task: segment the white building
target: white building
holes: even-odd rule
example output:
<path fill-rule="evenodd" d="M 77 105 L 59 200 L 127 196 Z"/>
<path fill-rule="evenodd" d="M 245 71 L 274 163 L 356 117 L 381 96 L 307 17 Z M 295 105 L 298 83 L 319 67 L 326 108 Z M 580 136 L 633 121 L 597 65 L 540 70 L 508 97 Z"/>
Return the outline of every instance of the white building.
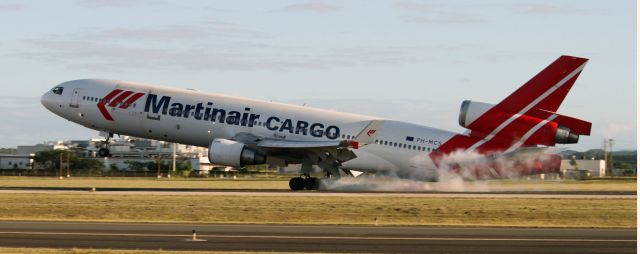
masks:
<path fill-rule="evenodd" d="M 32 156 L 23 154 L 22 155 L 16 154 L 0 154 L 0 169 L 30 169 L 33 162 Z"/>
<path fill-rule="evenodd" d="M 575 160 L 577 164 L 577 168 L 581 170 L 590 170 L 592 177 L 601 177 L 605 176 L 605 172 L 606 166 L 605 160 Z M 562 160 L 561 163 L 560 170 L 575 170 L 576 168 L 570 164 L 571 160 Z"/>
<path fill-rule="evenodd" d="M 71 150 L 77 153 L 81 157 L 90 157 L 102 160 L 106 170 L 112 169 L 112 165 L 121 170 L 130 168 L 126 161 L 133 161 L 142 163 L 155 162 L 160 155 L 164 163 L 171 160 L 175 149 L 175 156 L 180 159 L 187 158 L 191 159 L 192 167 L 196 170 L 209 171 L 212 167 L 206 158 L 207 152 L 207 148 L 172 143 L 161 141 L 135 138 L 126 136 L 111 139 L 110 146 L 111 158 L 97 158 L 97 153 L 105 138 L 98 138 L 86 140 L 56 141 L 48 141 L 41 144 L 34 145 L 18 146 L 15 154 L 0 155 L 0 169 L 30 169 L 33 162 L 33 156 L 37 153 L 42 151 L 61 150 Z"/>

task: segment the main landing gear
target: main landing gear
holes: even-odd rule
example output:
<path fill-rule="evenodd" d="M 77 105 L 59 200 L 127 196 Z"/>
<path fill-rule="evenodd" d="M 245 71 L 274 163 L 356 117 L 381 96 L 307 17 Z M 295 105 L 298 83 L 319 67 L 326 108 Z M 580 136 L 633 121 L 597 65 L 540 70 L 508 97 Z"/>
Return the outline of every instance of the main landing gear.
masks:
<path fill-rule="evenodd" d="M 108 133 L 108 135 L 106 135 L 106 139 L 104 143 L 101 144 L 101 148 L 98 151 L 98 156 L 103 158 L 108 157 L 110 156 L 110 152 L 109 148 L 110 138 L 114 137 L 112 133 Z"/>
<path fill-rule="evenodd" d="M 320 183 L 320 179 L 307 175 L 303 175 L 300 177 L 295 177 L 291 179 L 290 178 L 289 185 L 291 189 L 291 190 L 296 191 L 305 189 L 308 190 L 318 190 Z"/>

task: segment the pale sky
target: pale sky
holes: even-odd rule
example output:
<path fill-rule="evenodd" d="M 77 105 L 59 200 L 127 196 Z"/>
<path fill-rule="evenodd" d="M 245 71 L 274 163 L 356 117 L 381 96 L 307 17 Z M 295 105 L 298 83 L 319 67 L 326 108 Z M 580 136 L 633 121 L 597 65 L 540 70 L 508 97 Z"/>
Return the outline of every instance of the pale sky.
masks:
<path fill-rule="evenodd" d="M 79 78 L 105 78 L 158 84 L 312 106 L 406 121 L 458 132 L 465 132 L 457 123 L 460 102 L 468 99 L 496 104 L 562 54 L 568 54 L 591 59 L 560 109 L 559 113 L 593 122 L 592 137 L 582 137 L 579 144 L 562 147 L 579 150 L 601 148 L 604 137 L 616 139 L 614 149 L 636 149 L 636 1 L 264 1 L 130 1 L 126 0 L 24 1 L 0 1 L 0 83 L 0 112 L 4 116 L 0 128 L 0 147 L 34 144 L 47 140 L 86 139 L 98 136 L 96 132 L 67 121 L 48 112 L 39 103 L 39 96 L 58 83 Z"/>

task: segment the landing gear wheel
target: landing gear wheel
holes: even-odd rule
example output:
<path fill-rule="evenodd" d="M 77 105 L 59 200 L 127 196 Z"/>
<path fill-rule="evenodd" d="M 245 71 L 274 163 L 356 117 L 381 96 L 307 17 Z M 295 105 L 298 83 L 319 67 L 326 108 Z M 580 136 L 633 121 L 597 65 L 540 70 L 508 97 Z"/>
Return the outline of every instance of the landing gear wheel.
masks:
<path fill-rule="evenodd" d="M 293 177 L 295 178 L 291 178 L 289 182 L 290 189 L 294 191 L 303 190 L 305 187 L 305 180 L 301 177 Z"/>
<path fill-rule="evenodd" d="M 103 158 L 108 157 L 110 156 L 110 152 L 109 147 L 110 139 L 113 135 L 112 133 L 108 133 L 108 135 L 103 134 L 103 132 L 100 132 L 102 137 L 103 136 L 106 137 L 105 142 L 101 144 L 101 148 L 98 151 L 98 156 Z"/>
<path fill-rule="evenodd" d="M 103 157 L 109 157 L 110 153 L 110 150 L 107 148 L 100 148 L 98 151 L 98 156 L 105 158 Z"/>
<path fill-rule="evenodd" d="M 319 186 L 319 179 L 314 177 L 311 177 L 304 179 L 304 188 L 307 190 L 318 190 Z"/>

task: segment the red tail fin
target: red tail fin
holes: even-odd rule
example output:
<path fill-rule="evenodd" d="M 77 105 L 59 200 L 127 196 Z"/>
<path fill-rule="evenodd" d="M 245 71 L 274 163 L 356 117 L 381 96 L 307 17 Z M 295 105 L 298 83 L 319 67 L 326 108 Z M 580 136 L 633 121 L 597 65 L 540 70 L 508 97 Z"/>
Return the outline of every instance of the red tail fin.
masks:
<path fill-rule="evenodd" d="M 569 91 L 571 89 L 577 78 L 585 66 L 588 59 L 570 56 L 561 56 L 538 74 L 497 105 L 501 109 L 515 113 L 526 114 L 526 112 L 533 108 L 556 112 Z"/>
<path fill-rule="evenodd" d="M 538 74 L 497 105 L 468 102 L 463 103 L 460 119 L 462 126 L 472 131 L 470 135 L 457 135 L 446 142 L 438 149 L 438 153 L 448 153 L 459 149 L 474 150 L 481 152 L 497 152 L 506 151 L 510 152 L 521 146 L 548 145 L 554 145 L 558 143 L 576 143 L 579 135 L 590 135 L 591 123 L 555 113 L 585 66 L 588 59 L 569 56 L 561 56 Z"/>

